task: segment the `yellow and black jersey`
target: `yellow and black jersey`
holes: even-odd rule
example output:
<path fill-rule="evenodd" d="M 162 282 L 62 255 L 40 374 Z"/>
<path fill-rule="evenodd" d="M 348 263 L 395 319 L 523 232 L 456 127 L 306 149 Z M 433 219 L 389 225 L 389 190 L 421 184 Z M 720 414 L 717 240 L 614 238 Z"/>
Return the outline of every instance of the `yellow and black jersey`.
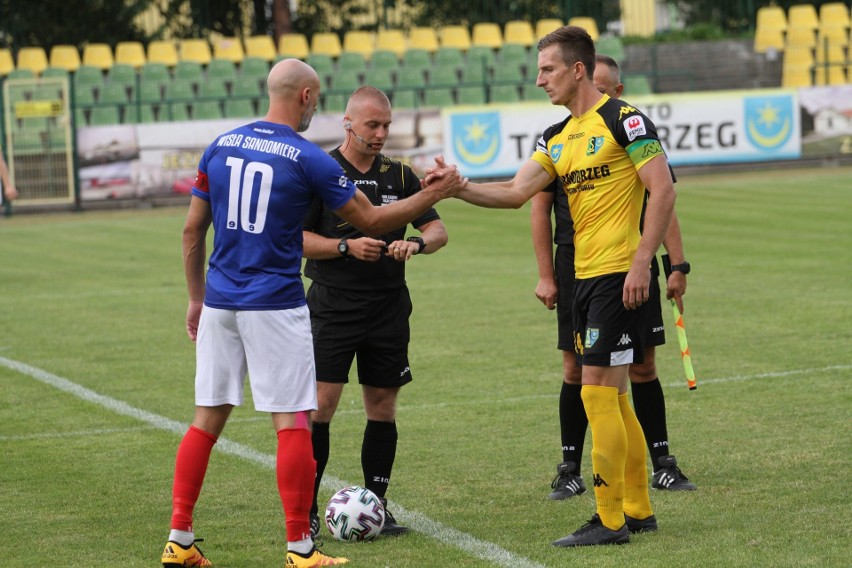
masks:
<path fill-rule="evenodd" d="M 654 125 L 649 118 L 626 102 L 603 95 L 600 101 L 580 117 L 571 116 L 545 130 L 532 157 L 555 177 L 559 177 L 567 195 L 575 231 L 574 237 L 576 278 L 583 279 L 614 273 L 629 271 L 640 237 L 640 222 L 645 190 L 638 174 L 639 169 L 655 156 L 664 154 Z"/>

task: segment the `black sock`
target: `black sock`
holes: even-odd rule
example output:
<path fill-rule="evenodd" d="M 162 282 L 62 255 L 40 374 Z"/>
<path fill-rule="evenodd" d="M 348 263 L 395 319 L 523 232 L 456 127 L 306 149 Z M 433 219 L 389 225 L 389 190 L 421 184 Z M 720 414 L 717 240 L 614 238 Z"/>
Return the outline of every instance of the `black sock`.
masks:
<path fill-rule="evenodd" d="M 313 499 L 311 509 L 311 513 L 316 514 L 318 513 L 317 497 L 323 474 L 329 458 L 330 448 L 330 423 L 314 422 L 312 426 L 312 442 L 314 457 L 317 463 Z"/>
<path fill-rule="evenodd" d="M 658 459 L 663 456 L 670 455 L 667 430 L 665 401 L 662 387 L 658 378 L 646 383 L 633 383 L 631 387 L 635 412 L 643 430 L 651 457 L 654 471 L 660 470 Z"/>
<path fill-rule="evenodd" d="M 582 385 L 563 383 L 560 396 L 559 411 L 563 461 L 575 463 L 574 473 L 579 476 L 588 421 L 581 396 Z"/>
<path fill-rule="evenodd" d="M 397 428 L 395 422 L 387 422 L 368 420 L 365 428 L 362 447 L 361 459 L 366 488 L 372 491 L 380 498 L 384 498 L 388 487 L 395 457 L 398 437 Z"/>

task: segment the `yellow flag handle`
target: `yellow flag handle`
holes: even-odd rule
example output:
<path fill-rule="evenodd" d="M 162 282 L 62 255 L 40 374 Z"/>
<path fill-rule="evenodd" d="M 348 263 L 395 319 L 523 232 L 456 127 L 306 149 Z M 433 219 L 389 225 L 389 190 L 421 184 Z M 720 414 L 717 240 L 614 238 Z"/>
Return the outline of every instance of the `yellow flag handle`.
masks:
<path fill-rule="evenodd" d="M 670 299 L 676 324 L 676 332 L 681 353 L 684 370 L 689 389 L 694 391 L 697 387 L 695 376 L 691 360 L 691 354 L 688 345 L 683 317 L 674 299 Z"/>

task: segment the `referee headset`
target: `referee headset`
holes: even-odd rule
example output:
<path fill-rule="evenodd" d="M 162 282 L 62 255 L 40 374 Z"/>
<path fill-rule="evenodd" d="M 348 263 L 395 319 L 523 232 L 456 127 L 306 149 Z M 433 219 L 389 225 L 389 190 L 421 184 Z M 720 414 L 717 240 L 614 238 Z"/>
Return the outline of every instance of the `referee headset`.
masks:
<path fill-rule="evenodd" d="M 367 140 L 353 131 L 351 120 L 347 119 L 343 123 L 344 128 L 348 131 L 358 140 L 368 147 L 373 148 L 373 144 L 367 142 Z"/>

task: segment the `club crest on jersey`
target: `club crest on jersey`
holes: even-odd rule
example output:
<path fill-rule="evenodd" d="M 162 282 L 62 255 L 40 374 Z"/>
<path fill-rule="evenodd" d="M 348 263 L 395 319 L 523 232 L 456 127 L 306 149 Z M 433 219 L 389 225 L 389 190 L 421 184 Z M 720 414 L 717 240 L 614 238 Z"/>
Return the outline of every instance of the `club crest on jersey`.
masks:
<path fill-rule="evenodd" d="M 586 155 L 593 155 L 598 152 L 602 146 L 604 142 L 604 136 L 596 136 L 590 138 L 586 151 Z"/>
<path fill-rule="evenodd" d="M 554 163 L 558 162 L 561 156 L 563 148 L 563 144 L 556 144 L 551 147 L 550 152 L 551 158 Z"/>
<path fill-rule="evenodd" d="M 586 336 L 584 346 L 586 349 L 591 348 L 595 344 L 599 337 L 600 330 L 597 328 L 586 328 Z"/>
<path fill-rule="evenodd" d="M 345 187 L 347 182 L 347 179 L 345 175 L 344 176 L 340 176 L 338 182 L 341 187 Z"/>
<path fill-rule="evenodd" d="M 639 137 L 647 134 L 646 127 L 642 116 L 636 115 L 638 116 L 631 116 L 624 120 L 623 124 L 629 141 L 632 141 Z"/>

